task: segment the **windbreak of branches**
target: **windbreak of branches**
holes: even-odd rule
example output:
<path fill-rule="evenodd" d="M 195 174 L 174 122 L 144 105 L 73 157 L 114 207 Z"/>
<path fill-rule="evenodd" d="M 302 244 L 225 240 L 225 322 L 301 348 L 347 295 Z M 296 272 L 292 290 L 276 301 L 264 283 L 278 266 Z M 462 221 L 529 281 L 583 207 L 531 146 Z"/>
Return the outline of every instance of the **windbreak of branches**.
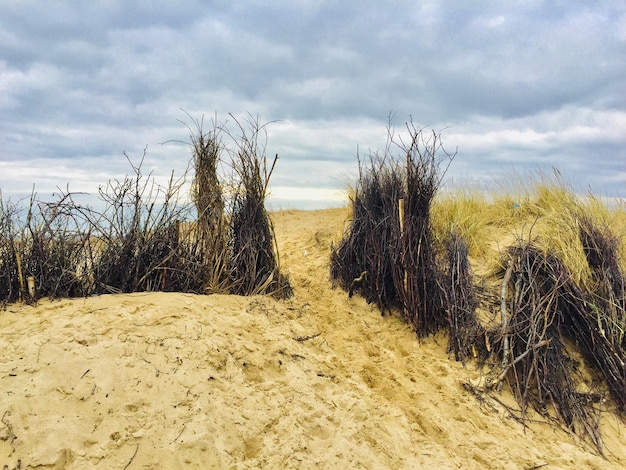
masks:
<path fill-rule="evenodd" d="M 52 298 L 143 291 L 175 291 L 205 293 L 218 292 L 240 294 L 275 293 L 286 297 L 290 292 L 289 281 L 280 273 L 272 226 L 264 206 L 271 171 L 263 173 L 264 155 L 249 153 L 238 162 L 233 162 L 234 168 L 245 160 L 246 172 L 240 172 L 239 189 L 231 200 L 230 213 L 224 196 L 224 182 L 218 177 L 217 166 L 223 149 L 217 130 L 205 134 L 199 121 L 196 133 L 191 136 L 195 174 L 190 201 L 183 193 L 187 175 L 176 180 L 172 174 L 166 186 L 158 185 L 152 175 L 144 175 L 141 170 L 145 154 L 137 165 L 128 158 L 134 174 L 121 180 L 112 180 L 98 190 L 103 209 L 99 210 L 77 203 L 78 194 L 60 190 L 54 202 L 39 202 L 34 192 L 26 209 L 0 200 L 0 302 L 32 301 L 45 296 Z M 242 126 L 240 135 L 231 135 L 239 148 L 256 148 L 256 140 L 252 143 Z M 256 122 L 250 121 L 255 132 L 262 128 Z M 253 262 L 250 269 L 244 269 L 245 264 Z"/>
<path fill-rule="evenodd" d="M 578 212 L 578 232 L 582 248 L 581 254 L 588 264 L 592 279 L 585 282 L 576 281 L 561 258 L 550 250 L 539 248 L 536 242 L 520 242 L 506 252 L 506 271 L 502 270 L 501 307 L 501 323 L 497 331 L 487 332 L 493 340 L 493 358 L 500 361 L 492 364 L 493 380 L 489 382 L 487 389 L 507 381 L 521 407 L 521 419 L 524 419 L 529 406 L 548 418 L 554 415 L 573 431 L 593 443 L 599 452 L 603 451 L 599 424 L 604 392 L 608 392 L 620 414 L 626 413 L 626 351 L 624 345 L 624 330 L 626 323 L 626 313 L 624 309 L 624 275 L 619 264 L 619 239 L 580 208 L 574 207 Z M 581 365 L 572 354 L 573 350 L 580 353 L 591 376 L 584 379 Z M 594 389 L 581 385 L 591 380 L 605 385 Z"/>
<path fill-rule="evenodd" d="M 8 253 L 0 266 L 2 302 L 34 301 L 42 297 L 56 298 L 85 296 L 96 294 L 162 290 L 169 291 L 203 292 L 207 269 L 203 261 L 203 251 L 199 241 L 181 244 L 180 231 L 181 221 L 189 218 L 191 208 L 180 201 L 182 181 L 170 180 L 167 188 L 157 185 L 154 179 L 141 173 L 141 163 L 136 166 L 131 163 L 135 176 L 111 181 L 99 189 L 99 196 L 105 207 L 101 212 L 79 204 L 76 200 L 83 195 L 60 190 L 53 202 L 37 202 L 35 193 L 30 199 L 25 217 L 16 206 L 1 206 L 3 251 Z M 34 284 L 31 290 L 26 285 L 29 278 Z"/>
<path fill-rule="evenodd" d="M 191 193 L 197 214 L 195 232 L 203 258 L 200 263 L 210 268 L 206 271 L 205 290 L 209 293 L 225 293 L 229 291 L 230 268 L 229 264 L 230 259 L 228 241 L 228 222 L 225 212 L 225 191 L 219 177 L 218 170 L 224 150 L 224 144 L 221 138 L 222 129 L 213 120 L 213 128 L 206 133 L 203 128 L 203 121 L 194 120 L 195 130 L 189 129 L 193 156 L 193 165 L 195 170 Z"/>
<path fill-rule="evenodd" d="M 174 180 L 173 174 L 166 187 L 158 186 L 152 177 L 143 175 L 141 171 L 142 161 L 136 166 L 131 162 L 134 175 L 121 181 L 111 181 L 99 191 L 101 200 L 105 202 L 105 209 L 101 212 L 82 210 L 89 223 L 95 243 L 89 245 L 93 270 L 94 294 L 145 291 L 171 291 L 202 292 L 205 280 L 200 237 L 192 244 L 180 243 L 180 221 L 189 219 L 191 207 L 181 201 L 181 190 L 184 180 Z"/>
<path fill-rule="evenodd" d="M 558 192 L 556 199 L 571 205 L 549 213 L 566 212 L 574 220 L 578 219 L 580 240 L 569 237 L 569 246 L 581 241 L 581 253 L 566 252 L 561 259 L 557 244 L 542 250 L 537 243 L 520 241 L 505 253 L 507 267 L 495 277 L 500 283 L 499 295 L 483 284 L 480 288 L 474 283 L 463 226 L 451 222 L 435 237 L 431 219 L 432 204 L 442 180 L 441 165 L 454 157 L 443 150 L 438 134 L 429 134 L 409 123 L 407 140 L 397 140 L 390 131 L 384 155 L 372 154 L 364 169 L 359 160 L 359 175 L 352 204 L 352 220 L 339 245 L 331 250 L 330 269 L 331 279 L 352 295 L 356 292 L 370 302 L 375 302 L 383 312 L 393 309 L 399 310 L 420 337 L 447 327 L 449 332 L 449 349 L 459 361 L 477 360 L 492 367 L 483 391 L 499 390 L 507 382 L 520 405 L 520 412 L 510 411 L 523 421 L 531 408 L 550 420 L 556 420 L 603 451 L 599 424 L 603 399 L 602 390 L 583 386 L 583 372 L 592 371 L 594 380 L 601 375 L 619 411 L 626 411 L 626 356 L 624 349 L 626 321 L 624 276 L 618 262 L 619 240 L 580 212 L 575 198 L 563 189 Z M 501 311 L 501 322 L 482 323 L 477 314 L 479 304 L 483 311 Z M 575 346 L 585 360 L 585 370 L 565 344 Z M 553 224 L 562 230 L 563 220 L 542 220 L 542 226 Z M 587 271 L 582 250 L 593 278 L 587 283 L 581 274 Z M 542 195 L 545 203 L 554 200 L 550 191 Z M 571 274 L 563 258 L 575 266 Z"/>
<path fill-rule="evenodd" d="M 447 317 L 449 328 L 449 351 L 454 352 L 455 359 L 464 363 L 475 358 L 486 359 L 489 354 L 484 339 L 487 332 L 477 318 L 476 311 L 478 304 L 475 291 L 473 276 L 468 257 L 468 247 L 462 235 L 457 232 L 452 232 L 447 244 L 447 251 L 448 257 L 447 261 L 448 271 L 447 276 L 444 280 L 444 292 Z"/>
<path fill-rule="evenodd" d="M 441 287 L 444 274 L 437 267 L 435 241 L 432 234 L 430 212 L 432 201 L 441 183 L 443 175 L 441 164 L 452 160 L 454 156 L 444 151 L 439 134 L 427 132 L 411 122 L 406 125 L 408 140 L 401 140 L 389 129 L 387 146 L 383 157 L 371 154 L 369 167 L 360 170 L 352 207 L 353 213 L 351 225 L 339 245 L 331 254 L 331 277 L 351 294 L 356 291 L 369 302 L 376 302 L 382 310 L 398 308 L 420 337 L 436 331 L 447 324 L 443 293 Z M 391 154 L 396 149 L 398 154 Z"/>
<path fill-rule="evenodd" d="M 232 287 L 234 292 L 243 295 L 271 292 L 282 298 L 290 296 L 292 291 L 287 279 L 279 272 L 278 250 L 276 249 L 273 225 L 265 208 L 268 183 L 278 159 L 276 154 L 269 167 L 264 144 L 259 140 L 264 137 L 265 127 L 260 125 L 258 120 L 248 119 L 247 125 L 235 120 L 241 136 L 232 152 L 232 161 L 239 183 L 233 196 L 231 219 L 232 267 Z"/>
<path fill-rule="evenodd" d="M 352 208 L 352 219 L 349 229 L 337 249 L 331 253 L 331 277 L 352 295 L 357 292 L 369 302 L 374 302 L 384 311 L 394 307 L 400 307 L 401 303 L 397 286 L 402 284 L 404 278 L 399 244 L 400 230 L 398 203 L 404 196 L 404 186 L 402 168 L 395 164 L 386 162 L 374 153 L 370 158 L 370 165 L 365 172 L 359 165 L 360 173 Z"/>
<path fill-rule="evenodd" d="M 89 279 L 84 276 L 85 260 L 84 256 L 89 247 L 89 238 L 91 234 L 91 227 L 74 208 L 72 196 L 68 191 L 59 193 L 57 201 L 50 203 L 40 203 L 36 206 L 34 195 L 31 197 L 25 224 L 21 229 L 21 235 L 16 240 L 16 256 L 20 261 L 20 270 L 35 283 L 35 292 L 49 292 L 51 297 L 69 297 L 86 295 L 89 288 Z M 36 296 L 32 290 L 26 293 L 23 289 L 23 297 L 33 301 Z M 24 276 L 18 280 L 23 283 Z"/>
<path fill-rule="evenodd" d="M 37 202 L 35 193 L 32 194 L 25 208 L 9 201 L 0 201 L 0 301 L 3 305 L 17 301 L 34 302 L 44 292 L 51 297 L 74 296 L 85 295 L 89 290 L 89 279 L 84 274 L 84 268 L 88 261 L 87 257 L 90 233 L 89 225 L 78 211 L 69 192 L 61 192 L 57 201 L 45 203 Z"/>
<path fill-rule="evenodd" d="M 606 228 L 599 227 L 591 218 L 583 217 L 580 222 L 579 232 L 584 251 L 592 273 L 591 287 L 585 298 L 587 308 L 569 317 L 566 326 L 569 333 L 583 352 L 586 359 L 594 369 L 599 370 L 607 383 L 609 391 L 620 412 L 626 412 L 626 344 L 624 336 L 626 327 L 626 304 L 624 274 L 618 263 L 618 239 Z"/>
<path fill-rule="evenodd" d="M 500 340 L 495 347 L 496 355 L 502 359 L 499 380 L 507 380 L 521 408 L 522 420 L 530 406 L 547 418 L 552 411 L 573 431 L 589 439 L 602 453 L 602 441 L 599 429 L 599 410 L 595 404 L 601 399 L 598 394 L 577 391 L 577 384 L 581 382 L 578 363 L 566 349 L 561 332 L 577 319 L 586 317 L 586 306 L 584 293 L 569 276 L 567 270 L 559 258 L 541 250 L 531 243 L 521 243 L 508 251 L 509 264 L 505 275 L 502 294 L 503 304 Z"/>
<path fill-rule="evenodd" d="M 444 294 L 440 288 L 443 273 L 438 268 L 435 242 L 432 229 L 431 210 L 434 198 L 441 184 L 444 173 L 441 169 L 442 162 L 448 164 L 455 157 L 443 149 L 440 135 L 436 133 L 428 134 L 413 125 L 408 125 L 409 137 L 408 143 L 401 142 L 400 147 L 406 156 L 406 194 L 404 200 L 404 218 L 401 236 L 402 262 L 405 278 L 403 287 L 400 291 L 403 302 L 404 311 L 420 335 L 426 335 L 435 332 L 446 325 L 447 319 L 444 302 Z"/>
<path fill-rule="evenodd" d="M 609 338 L 614 346 L 626 348 L 626 278 L 619 265 L 619 240 L 607 227 L 602 227 L 590 217 L 582 216 L 579 221 L 579 235 L 588 265 L 591 271 L 592 304 L 600 330 Z"/>

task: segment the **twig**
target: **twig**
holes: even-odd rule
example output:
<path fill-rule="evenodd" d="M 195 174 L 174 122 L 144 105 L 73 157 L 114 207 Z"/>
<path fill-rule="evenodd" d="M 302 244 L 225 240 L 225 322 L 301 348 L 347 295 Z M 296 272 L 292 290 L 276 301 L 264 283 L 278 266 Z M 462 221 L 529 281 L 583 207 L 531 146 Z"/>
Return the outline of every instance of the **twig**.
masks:
<path fill-rule="evenodd" d="M 15 252 L 17 267 L 20 290 L 19 293 L 19 297 L 20 301 L 24 301 L 24 284 L 22 270 L 21 255 L 19 251 Z"/>
<path fill-rule="evenodd" d="M 0 421 L 6 426 L 7 430 L 7 434 L 6 438 L 1 438 L 4 440 L 8 440 L 13 441 L 18 438 L 17 437 L 13 431 L 13 429 L 11 425 L 8 421 L 5 420 L 6 415 L 10 412 L 8 411 L 9 410 L 5 411 Z"/>
<path fill-rule="evenodd" d="M 539 464 L 529 467 L 528 467 L 524 470 L 535 470 L 544 467 L 548 465 L 548 463 L 543 463 L 545 464 Z"/>
<path fill-rule="evenodd" d="M 186 428 L 186 424 L 185 426 L 184 424 L 181 430 L 177 436 L 173 439 L 172 443 L 176 442 L 181 435 L 182 435 Z"/>
<path fill-rule="evenodd" d="M 134 452 L 127 464 L 123 467 L 123 470 L 126 470 L 130 465 L 134 459 L 137 454 L 138 450 L 139 444 L 137 444 Z"/>
<path fill-rule="evenodd" d="M 294 338 L 296 340 L 294 341 L 302 342 L 310 340 L 315 338 L 321 335 L 321 333 L 317 333 L 317 334 L 306 336 L 298 336 Z"/>
<path fill-rule="evenodd" d="M 37 354 L 37 358 L 36 362 L 39 363 L 40 356 L 41 350 L 43 346 L 44 345 L 50 341 L 50 339 L 47 339 L 47 340 L 40 344 L 38 350 Z"/>
<path fill-rule="evenodd" d="M 509 338 L 507 333 L 508 327 L 508 317 L 506 305 L 507 290 L 507 286 L 510 281 L 513 269 L 513 264 L 512 260 L 509 260 L 506 272 L 502 283 L 500 301 L 501 299 L 501 317 L 503 341 L 503 351 L 502 366 L 503 374 L 505 374 L 508 369 L 509 349 Z M 501 389 L 501 379 L 497 389 Z"/>
<path fill-rule="evenodd" d="M 551 340 L 547 339 L 548 340 L 543 340 L 538 343 L 534 345 L 529 349 L 528 349 L 521 354 L 512 362 L 505 367 L 501 373 L 498 378 L 498 382 L 502 382 L 504 379 L 508 370 L 527 356 L 531 351 L 535 351 L 541 347 L 549 345 Z"/>

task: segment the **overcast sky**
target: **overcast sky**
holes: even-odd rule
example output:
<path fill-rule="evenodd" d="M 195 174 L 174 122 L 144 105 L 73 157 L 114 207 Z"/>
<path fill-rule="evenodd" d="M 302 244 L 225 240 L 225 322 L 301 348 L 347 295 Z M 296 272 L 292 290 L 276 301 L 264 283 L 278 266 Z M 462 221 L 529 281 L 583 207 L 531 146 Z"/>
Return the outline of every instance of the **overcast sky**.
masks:
<path fill-rule="evenodd" d="M 337 193 L 356 172 L 357 145 L 361 155 L 384 146 L 388 114 L 394 111 L 396 128 L 409 119 L 442 133 L 445 146 L 459 152 L 447 175 L 449 183 L 487 184 L 504 175 L 557 168 L 576 189 L 601 195 L 626 197 L 626 3 L 622 1 L 325 1 L 321 0 L 207 1 L 54 1 L 0 0 L 0 188 L 4 199 L 20 197 L 35 187 L 40 197 L 49 197 L 57 186 L 93 193 L 110 178 L 118 178 L 131 171 L 123 153 L 138 159 L 147 145 L 145 168 L 159 177 L 184 170 L 191 154 L 186 146 L 163 141 L 188 140 L 189 132 L 180 121 L 202 118 L 255 115 L 263 121 L 279 121 L 268 126 L 267 154 L 281 156 L 271 183 L 276 205 L 283 207 L 326 207 L 343 202 Z"/>

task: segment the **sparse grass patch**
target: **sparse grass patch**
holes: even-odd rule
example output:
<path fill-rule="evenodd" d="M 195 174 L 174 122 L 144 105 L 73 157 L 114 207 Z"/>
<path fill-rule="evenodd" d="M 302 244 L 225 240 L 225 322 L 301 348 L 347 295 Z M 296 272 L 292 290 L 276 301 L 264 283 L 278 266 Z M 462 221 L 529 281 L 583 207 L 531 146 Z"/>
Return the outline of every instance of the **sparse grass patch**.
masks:
<path fill-rule="evenodd" d="M 483 257 L 488 250 L 491 238 L 490 234 L 493 230 L 491 226 L 492 208 L 484 194 L 477 191 L 456 191 L 446 193 L 435 199 L 433 206 L 433 230 L 437 239 L 442 240 L 449 238 L 452 232 L 463 237 L 467 247 L 469 256 L 474 258 Z"/>

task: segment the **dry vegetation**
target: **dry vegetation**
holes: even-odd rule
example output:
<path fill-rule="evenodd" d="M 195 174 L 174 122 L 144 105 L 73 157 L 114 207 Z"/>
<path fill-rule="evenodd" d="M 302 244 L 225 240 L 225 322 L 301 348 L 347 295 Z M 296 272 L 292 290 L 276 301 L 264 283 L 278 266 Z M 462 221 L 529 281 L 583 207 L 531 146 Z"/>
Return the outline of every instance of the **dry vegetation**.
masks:
<path fill-rule="evenodd" d="M 353 216 L 349 231 L 336 249 L 331 252 L 331 278 L 351 293 L 357 291 L 370 302 L 375 301 L 383 309 L 401 309 L 407 321 L 413 324 L 418 335 L 422 336 L 438 331 L 445 321 L 442 293 L 437 284 L 440 277 L 431 224 L 431 206 L 441 181 L 440 164 L 451 161 L 454 157 L 443 149 L 439 134 L 429 134 L 411 123 L 407 124 L 408 142 L 395 137 L 393 130 L 389 129 L 389 142 L 383 155 L 371 154 L 367 168 L 361 168 L 353 202 Z M 401 156 L 392 154 L 397 150 Z"/>
<path fill-rule="evenodd" d="M 121 181 L 112 180 L 98 190 L 102 210 L 80 205 L 70 190 L 60 191 L 53 202 L 38 201 L 34 193 L 26 205 L 0 201 L 0 302 L 4 304 L 21 300 L 31 303 L 42 297 L 56 298 L 145 291 L 170 291 L 204 293 L 230 293 L 246 295 L 271 292 L 282 298 L 290 294 L 289 282 L 280 272 L 272 225 L 265 208 L 265 197 L 270 176 L 264 151 L 265 127 L 251 117 L 241 122 L 231 116 L 238 132 L 230 132 L 226 124 L 216 125 L 208 133 L 203 130 L 202 121 L 196 121 L 190 136 L 194 171 L 191 200 L 183 192 L 187 175 L 177 179 L 172 176 L 167 186 L 159 186 L 151 176 L 142 174 L 143 157 L 138 164 L 127 158 L 134 173 Z M 235 174 L 228 178 L 218 172 L 220 161 L 228 157 Z M 223 133 L 229 137 L 228 146 L 220 139 Z"/>
<path fill-rule="evenodd" d="M 491 332 L 491 365 L 482 390 L 487 391 L 506 382 L 520 403 L 520 416 L 524 418 L 530 405 L 548 419 L 558 418 L 569 428 L 586 437 L 601 451 L 602 443 L 598 426 L 601 410 L 614 410 L 623 416 L 626 403 L 626 355 L 624 337 L 626 322 L 626 285 L 624 280 L 626 217 L 626 208 L 620 200 L 611 207 L 596 197 L 578 198 L 556 171 L 552 180 L 544 175 L 525 182 L 526 192 L 514 194 L 448 194 L 436 203 L 437 239 L 444 239 L 452 226 L 468 240 L 474 272 L 479 274 L 476 285 L 483 311 L 489 311 L 485 324 Z"/>
<path fill-rule="evenodd" d="M 530 408 L 549 421 L 558 421 L 602 451 L 600 413 L 609 408 L 624 416 L 626 391 L 626 288 L 624 278 L 624 257 L 625 209 L 622 204 L 610 209 L 597 198 L 580 199 L 568 188 L 556 170 L 554 179 L 544 176 L 517 186 L 527 188 L 519 193 L 489 194 L 464 192 L 443 194 L 438 192 L 446 166 L 453 156 L 443 150 L 439 136 L 409 124 L 410 143 L 406 145 L 389 132 L 389 143 L 382 157 L 375 153 L 360 173 L 352 201 L 352 220 L 343 238 L 331 255 L 331 278 L 352 295 L 355 291 L 387 312 L 396 311 L 422 336 L 447 328 L 450 350 L 458 361 L 474 360 L 485 369 L 482 383 L 467 385 L 477 396 L 491 396 L 507 385 L 519 403 L 519 409 L 510 411 L 521 420 L 526 420 Z"/>
<path fill-rule="evenodd" d="M 466 385 L 477 397 L 490 396 L 508 386 L 520 405 L 510 412 L 523 422 L 531 409 L 548 420 L 557 421 L 601 450 L 600 413 L 608 409 L 626 414 L 626 311 L 625 260 L 626 206 L 618 204 L 610 208 L 598 198 L 578 199 L 559 176 L 528 181 L 518 193 L 439 192 L 446 167 L 455 158 L 442 147 L 440 135 L 408 123 L 408 140 L 400 140 L 390 128 L 388 145 L 383 154 L 373 154 L 362 163 L 352 202 L 352 218 L 342 240 L 330 250 L 330 281 L 377 304 L 384 313 L 398 314 L 422 337 L 447 329 L 450 353 L 464 363 L 474 360 L 484 369 L 484 381 Z M 171 178 L 167 187 L 158 186 L 150 175 L 142 175 L 142 161 L 132 165 L 133 175 L 109 182 L 99 192 L 104 210 L 79 205 L 70 190 L 60 191 L 54 202 L 39 202 L 34 193 L 25 207 L 0 199 L 0 303 L 32 302 L 43 296 L 53 298 L 156 290 L 200 293 L 271 294 L 284 298 L 292 294 L 288 279 L 281 273 L 272 224 L 264 205 L 268 184 L 278 157 L 267 161 L 264 143 L 265 127 L 252 118 L 240 121 L 233 117 L 235 132 L 217 123 L 206 133 L 200 120 L 190 129 L 194 172 L 190 204 L 181 192 L 186 178 Z M 225 180 L 218 170 L 227 156 L 232 179 Z"/>

